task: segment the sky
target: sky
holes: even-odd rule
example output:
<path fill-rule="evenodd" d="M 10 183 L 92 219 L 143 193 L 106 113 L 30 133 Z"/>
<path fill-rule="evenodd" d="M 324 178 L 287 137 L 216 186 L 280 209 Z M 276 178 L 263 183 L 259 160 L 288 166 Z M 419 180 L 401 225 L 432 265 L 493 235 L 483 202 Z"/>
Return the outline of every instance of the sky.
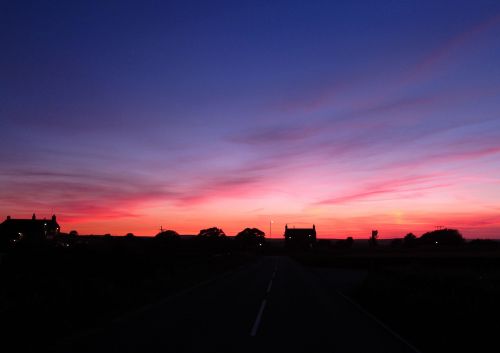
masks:
<path fill-rule="evenodd" d="M 63 231 L 77 230 L 81 234 L 122 234 L 155 235 L 161 227 L 195 235 L 200 229 L 217 226 L 231 236 L 246 227 L 258 227 L 273 237 L 282 237 L 285 225 L 300 227 L 316 226 L 319 237 L 369 237 L 372 229 L 378 229 L 381 238 L 402 236 L 411 231 L 418 235 L 441 226 L 459 229 L 467 237 L 500 238 L 500 1 L 440 1 L 31 1 L 1 1 L 0 9 L 0 217 L 29 218 L 34 211 L 40 218 L 56 214 Z"/>

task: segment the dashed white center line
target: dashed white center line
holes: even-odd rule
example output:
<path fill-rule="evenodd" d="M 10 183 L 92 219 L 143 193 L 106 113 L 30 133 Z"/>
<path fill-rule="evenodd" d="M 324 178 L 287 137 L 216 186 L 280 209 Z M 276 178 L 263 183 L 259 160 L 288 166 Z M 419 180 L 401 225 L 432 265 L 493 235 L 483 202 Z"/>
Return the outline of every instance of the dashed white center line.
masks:
<path fill-rule="evenodd" d="M 255 336 L 257 333 L 263 313 L 265 307 L 267 302 L 267 297 L 271 290 L 274 278 L 275 278 L 277 269 L 277 264 L 276 264 L 271 278 L 266 290 L 266 293 L 264 298 L 259 309 L 257 316 L 251 330 L 250 335 L 251 336 Z"/>
<path fill-rule="evenodd" d="M 273 283 L 273 279 L 271 279 L 269 283 L 267 288 L 266 293 L 269 293 L 271 289 Z"/>
<path fill-rule="evenodd" d="M 263 312 L 266 305 L 266 299 L 264 299 L 261 304 L 259 311 L 253 326 L 250 334 L 251 336 L 255 336 L 259 327 Z"/>

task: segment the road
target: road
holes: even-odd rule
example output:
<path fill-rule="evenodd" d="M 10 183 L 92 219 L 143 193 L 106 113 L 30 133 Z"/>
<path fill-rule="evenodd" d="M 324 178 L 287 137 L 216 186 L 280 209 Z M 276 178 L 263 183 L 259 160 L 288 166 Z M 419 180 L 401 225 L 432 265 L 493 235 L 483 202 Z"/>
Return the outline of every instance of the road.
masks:
<path fill-rule="evenodd" d="M 146 309 L 123 317 L 104 329 L 76 337 L 59 346 L 57 351 L 72 352 L 190 352 L 194 353 L 209 352 L 217 353 L 230 352 L 324 352 L 361 353 L 378 352 L 391 353 L 416 352 L 413 348 L 341 294 L 326 288 L 316 274 L 287 257 L 279 256 L 269 256 L 219 278 L 171 297 Z M 334 274 L 330 281 L 336 282 Z"/>

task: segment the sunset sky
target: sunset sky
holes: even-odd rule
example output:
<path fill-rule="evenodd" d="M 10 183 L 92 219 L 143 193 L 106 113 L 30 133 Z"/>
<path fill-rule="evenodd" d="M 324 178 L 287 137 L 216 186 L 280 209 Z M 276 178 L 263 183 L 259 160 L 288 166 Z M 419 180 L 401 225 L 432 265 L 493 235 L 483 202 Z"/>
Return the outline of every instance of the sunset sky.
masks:
<path fill-rule="evenodd" d="M 231 236 L 246 227 L 257 227 L 268 233 L 271 219 L 273 237 L 282 236 L 285 223 L 301 227 L 316 225 L 319 237 L 368 237 L 372 229 L 378 229 L 382 239 L 412 232 L 419 235 L 438 226 L 459 228 L 466 237 L 500 237 L 500 1 L 347 1 L 12 1 L 0 2 L 0 217 L 49 217 L 55 212 L 64 231 L 75 229 L 80 233 L 155 235 L 161 226 L 186 234 L 196 234 L 202 228 L 218 226 Z"/>

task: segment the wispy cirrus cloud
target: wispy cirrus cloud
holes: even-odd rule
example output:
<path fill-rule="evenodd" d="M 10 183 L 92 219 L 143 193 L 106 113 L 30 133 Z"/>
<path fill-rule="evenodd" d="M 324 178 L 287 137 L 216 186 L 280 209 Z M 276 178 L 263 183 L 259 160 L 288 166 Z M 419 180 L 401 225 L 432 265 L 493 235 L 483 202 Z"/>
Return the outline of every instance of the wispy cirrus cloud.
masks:
<path fill-rule="evenodd" d="M 230 176 L 218 175 L 220 176 L 211 177 L 186 191 L 176 196 L 173 200 L 176 205 L 184 208 L 195 206 L 215 200 L 246 198 L 256 194 L 258 190 L 262 188 L 262 178 L 257 176 L 240 176 L 236 175 Z"/>
<path fill-rule="evenodd" d="M 449 182 L 443 182 L 443 176 L 435 175 L 421 175 L 419 176 L 411 176 L 392 179 L 388 179 L 371 183 L 366 183 L 357 190 L 353 192 L 343 194 L 318 201 L 316 205 L 340 205 L 359 201 L 372 199 L 375 197 L 379 197 L 385 200 L 390 199 L 396 199 L 404 197 L 410 193 L 422 191 L 426 191 L 443 188 L 453 184 Z"/>
<path fill-rule="evenodd" d="M 285 102 L 281 101 L 275 106 L 280 110 L 289 113 L 313 113 L 325 109 L 339 106 L 357 108 L 359 113 L 386 109 L 395 103 L 392 98 L 402 93 L 407 93 L 424 82 L 432 80 L 441 72 L 446 65 L 463 57 L 459 55 L 452 55 L 456 52 L 464 51 L 467 45 L 475 43 L 477 38 L 492 30 L 500 28 L 500 14 L 495 14 L 457 33 L 434 48 L 423 54 L 421 59 L 408 65 L 407 69 L 394 73 L 388 70 L 388 74 L 384 76 L 377 89 L 360 95 L 355 92 L 370 83 L 381 81 L 380 75 L 364 76 L 353 75 L 348 79 L 334 80 L 328 85 L 322 84 L 312 88 L 308 87 L 302 96 L 294 96 Z M 315 94 L 311 97 L 311 91 Z M 400 103 L 404 103 L 404 97 Z"/>
<path fill-rule="evenodd" d="M 446 60 L 453 60 L 452 53 L 463 48 L 469 43 L 473 42 L 474 39 L 488 31 L 491 30 L 500 25 L 500 14 L 495 14 L 457 34 L 445 42 L 440 44 L 440 46 L 429 53 L 408 72 L 403 76 L 399 82 L 402 85 L 412 85 L 420 81 L 427 79 L 433 75 L 442 63 L 443 64 Z"/>
<path fill-rule="evenodd" d="M 2 172 L 0 178 L 9 178 L 8 187 L 0 191 L 0 204 L 11 205 L 16 204 L 23 205 L 13 210 L 15 212 L 29 213 L 33 210 L 62 210 L 64 219 L 71 222 L 89 220 L 106 220 L 122 218 L 137 217 L 142 215 L 141 209 L 149 203 L 171 205 L 185 209 L 215 200 L 247 197 L 255 193 L 261 185 L 262 177 L 255 173 L 256 165 L 252 173 L 227 175 L 226 170 L 204 176 L 199 182 L 194 182 L 191 177 L 188 186 L 182 180 L 166 182 L 155 176 L 112 174 L 101 174 L 80 172 L 59 172 L 44 170 L 13 170 Z"/>
<path fill-rule="evenodd" d="M 95 219 L 109 219 L 136 216 L 139 207 L 147 202 L 176 196 L 176 192 L 170 190 L 163 185 L 155 184 L 150 180 L 146 180 L 128 175 L 122 175 L 69 172 L 57 172 L 40 169 L 38 170 L 13 170 L 2 172 L 0 177 L 8 187 L 4 188 L 0 191 L 2 203 L 8 205 L 17 204 L 23 206 L 18 209 L 39 210 L 61 210 L 70 219 L 87 219 L 91 217 Z"/>
<path fill-rule="evenodd" d="M 305 125 L 292 125 L 280 124 L 282 125 L 271 126 L 267 126 L 259 128 L 254 128 L 251 130 L 226 138 L 231 142 L 253 145 L 270 144 L 293 142 L 299 142 L 303 140 L 314 136 L 321 131 L 321 127 L 316 124 L 313 124 L 309 126 Z"/>

